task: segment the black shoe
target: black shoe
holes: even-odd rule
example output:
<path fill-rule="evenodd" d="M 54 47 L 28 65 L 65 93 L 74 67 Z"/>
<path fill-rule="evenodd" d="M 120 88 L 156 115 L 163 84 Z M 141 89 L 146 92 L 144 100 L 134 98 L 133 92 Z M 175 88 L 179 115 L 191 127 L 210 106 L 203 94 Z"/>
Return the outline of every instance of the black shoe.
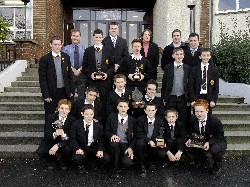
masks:
<path fill-rule="evenodd" d="M 221 169 L 215 168 L 213 168 L 212 171 L 212 175 L 216 176 L 214 177 L 218 176 L 221 171 Z"/>
<path fill-rule="evenodd" d="M 142 164 L 140 173 L 141 177 L 146 178 L 146 169 L 144 165 L 143 166 Z"/>
<path fill-rule="evenodd" d="M 118 169 L 114 169 L 112 172 L 112 173 L 111 177 L 114 178 L 118 178 L 119 176 L 119 174 Z"/>
<path fill-rule="evenodd" d="M 55 168 L 55 164 L 53 163 L 48 163 L 47 166 L 48 170 L 54 170 Z"/>
<path fill-rule="evenodd" d="M 62 170 L 64 170 L 64 171 L 68 169 L 67 165 L 63 162 L 61 161 L 60 160 L 60 165 Z"/>
<path fill-rule="evenodd" d="M 85 167 L 83 166 L 78 166 L 77 170 L 79 174 L 80 173 L 81 174 L 86 172 Z"/>

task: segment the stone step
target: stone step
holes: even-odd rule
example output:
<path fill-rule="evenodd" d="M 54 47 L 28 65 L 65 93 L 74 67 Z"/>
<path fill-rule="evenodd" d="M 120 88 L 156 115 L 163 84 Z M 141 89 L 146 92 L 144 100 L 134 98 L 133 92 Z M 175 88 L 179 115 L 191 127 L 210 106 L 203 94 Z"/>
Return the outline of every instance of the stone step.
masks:
<path fill-rule="evenodd" d="M 40 111 L 44 110 L 44 103 L 42 102 L 0 102 L 0 111 L 23 111 L 21 110 L 30 111 Z"/>
<path fill-rule="evenodd" d="M 40 87 L 5 87 L 4 90 L 4 92 L 19 92 L 34 93 L 39 93 L 41 92 Z"/>
<path fill-rule="evenodd" d="M 225 135 L 227 138 L 228 143 L 233 144 L 238 144 L 240 143 L 243 144 L 241 143 L 246 144 L 250 144 L 250 131 L 225 131 Z"/>
<path fill-rule="evenodd" d="M 37 73 L 38 75 L 38 68 L 26 68 L 25 72 L 30 73 Z"/>
<path fill-rule="evenodd" d="M 17 77 L 17 81 L 39 81 L 39 77 L 37 76 L 24 76 L 20 77 Z"/>
<path fill-rule="evenodd" d="M 42 120 L 0 120 L 0 132 L 22 131 L 25 132 L 25 131 L 30 132 L 43 132 L 44 130 L 44 126 L 45 122 L 43 118 Z"/>
<path fill-rule="evenodd" d="M 249 143 L 247 144 L 229 144 L 227 145 L 227 149 L 225 154 L 224 156 L 232 157 L 230 156 L 237 157 L 250 156 L 250 145 Z"/>
<path fill-rule="evenodd" d="M 12 82 L 11 85 L 13 87 L 40 87 L 39 81 L 14 81 L 16 82 Z"/>
<path fill-rule="evenodd" d="M 243 111 L 250 111 L 250 105 L 248 104 L 246 104 L 242 103 L 244 104 L 230 103 L 217 103 L 217 106 L 212 110 L 215 111 L 220 111 L 218 110 L 223 111 L 221 110 L 226 111 L 234 111 L 238 110 Z"/>
<path fill-rule="evenodd" d="M 45 114 L 44 111 L 0 111 L 0 120 L 11 120 L 9 119 L 14 120 L 43 120 L 45 118 Z"/>
<path fill-rule="evenodd" d="M 0 93 L 0 102 L 43 102 L 41 93 L 26 93 L 16 92 L 10 93 L 12 92 L 6 92 L 4 93 Z"/>
<path fill-rule="evenodd" d="M 38 76 L 38 71 L 29 71 L 27 72 L 22 72 L 21 75 L 24 76 L 35 76 L 33 77 Z"/>
<path fill-rule="evenodd" d="M 250 120 L 250 111 L 213 111 L 213 115 L 214 114 L 221 120 Z"/>
<path fill-rule="evenodd" d="M 224 125 L 224 130 L 227 131 L 250 131 L 250 120 L 242 120 L 238 119 L 240 120 L 221 120 L 223 125 Z"/>

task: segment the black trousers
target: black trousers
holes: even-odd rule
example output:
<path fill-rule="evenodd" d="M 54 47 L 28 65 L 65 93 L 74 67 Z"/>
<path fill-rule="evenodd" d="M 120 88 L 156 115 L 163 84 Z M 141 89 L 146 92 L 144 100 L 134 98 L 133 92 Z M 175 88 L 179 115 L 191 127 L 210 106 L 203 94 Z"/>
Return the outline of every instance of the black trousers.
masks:
<path fill-rule="evenodd" d="M 45 140 L 42 140 L 40 145 L 36 151 L 40 158 L 45 159 L 46 162 L 51 164 L 52 163 L 56 161 L 58 159 L 63 162 L 66 163 L 67 163 L 69 159 L 72 155 L 72 151 L 69 145 L 67 144 L 65 144 L 65 146 L 59 148 L 56 154 L 57 155 L 50 155 L 49 152 L 49 150 L 57 143 L 53 142 L 49 142 Z"/>
<path fill-rule="evenodd" d="M 131 167 L 129 166 L 133 165 L 133 160 L 127 155 L 129 154 L 125 154 L 125 152 L 128 148 L 130 146 L 126 143 L 116 142 L 111 142 L 110 145 L 110 150 L 113 163 L 114 167 L 114 169 L 118 171 L 119 167 L 119 163 L 121 162 L 121 164 L 125 167 Z"/>
<path fill-rule="evenodd" d="M 102 164 L 106 164 L 109 163 L 110 159 L 110 157 L 104 150 L 103 155 L 103 157 L 101 158 L 96 157 L 96 155 L 97 151 L 98 151 L 96 146 L 94 146 L 90 145 L 92 146 L 88 146 L 84 149 L 84 153 L 83 155 L 77 154 L 74 151 L 72 158 L 73 161 L 79 166 L 85 165 L 85 163 L 92 162 L 90 161 L 96 162 L 96 161 Z"/>
<path fill-rule="evenodd" d="M 217 142 L 219 143 L 210 144 L 209 150 L 212 156 L 214 162 L 214 166 L 216 169 L 220 169 L 222 165 L 222 159 L 224 154 L 227 147 L 227 143 L 225 142 Z M 207 162 L 207 160 L 206 151 L 202 149 L 198 148 L 188 148 L 189 151 L 193 157 L 196 164 L 201 165 Z"/>
<path fill-rule="evenodd" d="M 152 161 L 161 161 L 165 159 L 167 155 L 165 150 L 164 148 L 156 147 L 152 147 L 145 141 L 147 140 L 142 139 L 138 139 L 137 141 L 136 148 L 136 152 L 137 154 L 141 165 L 145 165 L 143 166 L 148 167 L 151 160 Z"/>
<path fill-rule="evenodd" d="M 74 75 L 73 76 L 73 81 L 74 87 L 75 87 L 77 91 L 78 99 L 83 99 L 85 98 L 86 82 L 86 75 L 85 77 L 84 73 L 81 72 L 79 76 L 78 77 Z"/>

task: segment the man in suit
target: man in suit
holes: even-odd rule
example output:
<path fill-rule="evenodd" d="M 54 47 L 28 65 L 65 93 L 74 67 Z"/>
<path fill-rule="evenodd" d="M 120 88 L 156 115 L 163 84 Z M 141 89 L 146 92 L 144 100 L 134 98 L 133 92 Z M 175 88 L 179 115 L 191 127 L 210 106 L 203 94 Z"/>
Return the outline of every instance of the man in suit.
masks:
<path fill-rule="evenodd" d="M 141 35 L 143 44 L 141 50 L 141 55 L 146 58 L 147 58 L 151 66 L 152 70 L 152 74 L 151 78 L 155 80 L 157 79 L 157 68 L 159 64 L 159 49 L 158 45 L 152 42 L 152 33 L 149 29 L 145 29 L 142 33 Z"/>
<path fill-rule="evenodd" d="M 105 152 L 103 134 L 103 128 L 101 124 L 97 121 L 93 119 L 94 115 L 94 107 L 90 104 L 86 104 L 83 108 L 81 113 L 83 118 L 74 122 L 70 131 L 70 145 L 73 151 L 73 156 L 72 158 L 74 162 L 78 165 L 78 171 L 79 173 L 83 173 L 85 169 L 84 168 L 85 163 L 93 161 L 93 159 L 96 159 L 104 164 L 108 163 L 110 159 L 109 155 Z"/>
<path fill-rule="evenodd" d="M 189 89 L 191 106 L 193 106 L 196 100 L 201 99 L 206 99 L 209 104 L 209 112 L 211 115 L 212 111 L 212 110 L 216 105 L 219 93 L 219 73 L 217 67 L 213 65 L 214 64 L 210 62 L 211 56 L 211 50 L 208 48 L 202 48 L 200 52 L 200 59 L 203 61 L 197 66 L 192 68 L 191 71 L 189 79 Z"/>
<path fill-rule="evenodd" d="M 174 62 L 174 58 L 172 57 L 173 51 L 176 47 L 180 47 L 181 48 L 185 51 L 187 48 L 186 44 L 184 44 L 186 43 L 181 41 L 181 31 L 179 29 L 175 29 L 172 33 L 172 40 L 173 40 L 171 44 L 166 46 L 163 51 L 161 62 L 161 67 L 164 72 L 164 70 L 166 65 L 170 64 Z"/>
<path fill-rule="evenodd" d="M 82 73 L 83 58 L 85 49 L 85 46 L 81 45 L 80 42 L 81 38 L 81 34 L 80 30 L 76 29 L 72 29 L 71 32 L 71 37 L 72 43 L 69 45 L 66 46 L 61 50 L 66 53 L 70 56 L 71 67 L 73 74 L 73 83 L 76 89 L 77 89 L 78 99 L 83 99 L 85 94 L 86 77 L 87 76 Z"/>
<path fill-rule="evenodd" d="M 192 124 L 191 129 L 189 134 L 190 136 L 194 133 L 198 135 L 201 135 L 205 137 L 205 143 L 203 147 L 203 149 L 199 148 L 191 147 L 189 149 L 194 158 L 195 163 L 197 167 L 203 166 L 207 166 L 207 159 L 206 152 L 210 150 L 214 163 L 212 172 L 217 175 L 219 172 L 222 166 L 222 157 L 227 147 L 227 142 L 225 136 L 224 138 L 224 133 L 223 126 L 221 122 L 218 118 L 213 115 L 208 114 L 208 103 L 206 100 L 200 99 L 195 102 L 194 107 L 195 111 L 195 115 L 192 116 L 190 120 L 190 124 Z M 186 144 L 189 148 L 191 142 L 190 138 L 186 143 Z"/>
<path fill-rule="evenodd" d="M 70 111 L 71 107 L 71 105 L 70 101 L 66 99 L 63 99 L 59 101 L 58 106 L 58 113 L 56 113 L 49 115 L 47 122 L 46 120 L 45 129 L 45 134 L 43 139 L 42 140 L 40 145 L 36 151 L 37 154 L 47 162 L 47 165 L 49 170 L 53 170 L 55 167 L 55 163 L 58 158 L 62 169 L 65 170 L 67 169 L 67 165 L 68 159 L 72 156 L 72 152 L 69 145 L 69 132 L 72 124 L 75 120 L 73 116 L 68 115 Z M 58 121 L 58 125 L 56 125 L 57 123 Z"/>
<path fill-rule="evenodd" d="M 117 72 L 119 67 L 120 67 L 124 59 L 129 55 L 128 51 L 128 47 L 126 39 L 124 39 L 118 36 L 119 30 L 119 24 L 116 22 L 111 22 L 109 25 L 109 36 L 105 37 L 103 41 L 103 44 L 108 47 L 110 48 L 110 52 L 113 59 L 114 65 L 114 72 Z M 122 73 L 121 71 L 120 73 Z"/>
<path fill-rule="evenodd" d="M 99 91 L 101 103 L 105 104 L 107 103 L 107 96 L 112 86 L 112 77 L 114 69 L 113 68 L 113 64 L 109 48 L 106 46 L 102 45 L 103 38 L 103 34 L 102 30 L 98 29 L 95 29 L 93 33 L 93 38 L 95 42 L 94 46 L 89 47 L 85 50 L 84 57 L 84 63 L 83 72 L 85 73 L 88 78 L 88 85 L 96 87 Z"/>
<path fill-rule="evenodd" d="M 105 136 L 109 145 L 110 150 L 112 158 L 113 166 L 113 170 L 112 177 L 116 178 L 119 177 L 119 161 L 121 162 L 124 167 L 128 167 L 132 165 L 133 163 L 134 151 L 136 142 L 135 135 L 135 119 L 127 114 L 128 109 L 129 105 L 129 101 L 123 98 L 122 98 L 118 100 L 118 104 L 117 109 L 118 109 L 118 113 L 116 113 L 110 114 L 107 120 L 105 131 Z"/>
<path fill-rule="evenodd" d="M 160 117 L 155 115 L 157 110 L 155 104 L 151 103 L 150 103 L 145 106 L 145 113 L 147 114 L 142 116 L 137 119 L 137 134 L 136 139 L 137 137 L 136 152 L 137 153 L 140 163 L 140 173 L 141 177 L 146 177 L 146 169 L 150 166 L 150 162 L 155 161 L 159 161 L 165 159 L 167 155 L 165 149 L 164 151 L 164 146 L 159 146 L 157 143 L 156 139 L 159 135 L 161 131 L 161 129 L 165 129 L 165 125 L 163 121 Z"/>
<path fill-rule="evenodd" d="M 105 112 L 103 111 L 103 107 L 102 103 L 98 100 L 96 100 L 98 93 L 98 89 L 94 87 L 90 86 L 86 88 L 86 97 L 82 99 L 78 99 L 78 100 L 74 102 L 72 109 L 70 114 L 75 117 L 76 120 L 82 119 L 82 108 L 86 105 L 91 104 L 94 108 L 94 119 L 98 121 L 104 126 L 104 118 Z"/>
<path fill-rule="evenodd" d="M 51 38 L 50 45 L 53 51 L 40 58 L 38 71 L 39 75 L 39 82 L 44 103 L 45 115 L 45 121 L 47 123 L 48 115 L 55 113 L 56 108 L 58 103 L 61 99 L 72 99 L 74 94 L 74 90 L 71 65 L 69 56 L 65 52 L 60 52 L 62 47 L 62 42 L 61 38 L 57 36 L 54 36 Z"/>

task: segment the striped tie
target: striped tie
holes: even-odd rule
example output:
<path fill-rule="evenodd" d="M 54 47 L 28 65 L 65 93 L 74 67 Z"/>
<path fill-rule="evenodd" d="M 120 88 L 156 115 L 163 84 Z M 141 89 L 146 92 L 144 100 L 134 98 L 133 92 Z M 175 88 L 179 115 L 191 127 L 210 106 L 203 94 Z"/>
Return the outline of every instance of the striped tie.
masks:
<path fill-rule="evenodd" d="M 207 74 L 206 70 L 206 66 L 205 65 L 203 71 L 202 84 L 201 85 L 203 86 L 201 86 L 203 90 L 206 90 L 207 86 L 206 79 Z"/>

